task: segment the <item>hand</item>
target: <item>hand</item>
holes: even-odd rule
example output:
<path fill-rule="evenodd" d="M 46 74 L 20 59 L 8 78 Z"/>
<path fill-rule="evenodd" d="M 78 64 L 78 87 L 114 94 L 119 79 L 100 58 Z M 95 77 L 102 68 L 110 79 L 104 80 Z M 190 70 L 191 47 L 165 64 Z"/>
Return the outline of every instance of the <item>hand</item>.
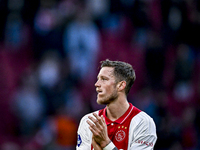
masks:
<path fill-rule="evenodd" d="M 92 138 L 92 145 L 94 149 L 95 150 L 102 150 L 102 149 L 99 144 L 95 141 L 94 136 Z"/>
<path fill-rule="evenodd" d="M 110 140 L 107 133 L 107 126 L 105 121 L 102 115 L 101 117 L 99 116 L 95 113 L 93 113 L 93 115 L 94 117 L 91 116 L 87 117 L 91 120 L 89 121 L 88 119 L 87 123 L 89 124 L 89 128 L 93 134 L 93 138 L 98 145 L 100 145 L 101 148 L 104 148 L 108 143 L 109 145 Z"/>

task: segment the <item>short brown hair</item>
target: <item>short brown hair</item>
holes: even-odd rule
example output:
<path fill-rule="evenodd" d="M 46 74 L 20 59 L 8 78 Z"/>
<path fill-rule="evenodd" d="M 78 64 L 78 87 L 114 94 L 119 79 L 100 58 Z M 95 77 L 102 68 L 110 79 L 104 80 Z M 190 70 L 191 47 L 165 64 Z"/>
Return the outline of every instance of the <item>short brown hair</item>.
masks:
<path fill-rule="evenodd" d="M 101 64 L 101 68 L 106 67 L 113 67 L 114 69 L 114 74 L 116 78 L 116 82 L 125 81 L 126 81 L 125 93 L 127 96 L 136 78 L 135 71 L 130 64 L 125 62 L 119 61 L 112 61 L 108 59 L 105 60 L 100 62 Z"/>

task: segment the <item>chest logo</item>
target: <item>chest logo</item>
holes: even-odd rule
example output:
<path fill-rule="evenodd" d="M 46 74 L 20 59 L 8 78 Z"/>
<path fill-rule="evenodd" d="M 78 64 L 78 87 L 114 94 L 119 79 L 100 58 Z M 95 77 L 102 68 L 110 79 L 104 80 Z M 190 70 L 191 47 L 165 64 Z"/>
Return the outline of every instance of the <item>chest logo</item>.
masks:
<path fill-rule="evenodd" d="M 126 133 L 122 130 L 120 130 L 116 133 L 115 138 L 118 142 L 120 142 L 125 139 Z"/>

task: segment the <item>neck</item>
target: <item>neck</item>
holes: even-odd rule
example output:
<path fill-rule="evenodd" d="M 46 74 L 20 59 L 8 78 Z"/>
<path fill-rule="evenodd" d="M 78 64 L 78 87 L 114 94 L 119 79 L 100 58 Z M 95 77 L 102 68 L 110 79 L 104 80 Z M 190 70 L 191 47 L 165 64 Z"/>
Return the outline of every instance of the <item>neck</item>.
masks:
<path fill-rule="evenodd" d="M 112 121 L 114 121 L 121 117 L 128 109 L 129 108 L 129 104 L 127 100 L 128 99 L 125 99 L 121 101 L 115 101 L 107 105 L 107 117 Z"/>

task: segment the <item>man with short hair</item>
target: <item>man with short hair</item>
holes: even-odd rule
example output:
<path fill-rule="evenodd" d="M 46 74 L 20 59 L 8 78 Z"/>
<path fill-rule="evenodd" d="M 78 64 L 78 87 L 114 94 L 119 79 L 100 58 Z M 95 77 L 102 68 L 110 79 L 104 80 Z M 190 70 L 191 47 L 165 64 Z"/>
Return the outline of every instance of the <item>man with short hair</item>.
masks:
<path fill-rule="evenodd" d="M 157 139 L 155 123 L 151 117 L 128 102 L 127 96 L 136 78 L 135 72 L 131 65 L 127 63 L 120 61 L 111 61 L 107 59 L 101 62 L 101 69 L 97 77 L 97 81 L 95 85 L 97 93 L 97 103 L 106 105 L 105 108 L 92 113 L 86 115 L 81 119 L 78 130 L 78 142 L 76 148 L 78 150 L 115 150 L 119 149 L 128 150 L 150 150 L 154 148 Z"/>

